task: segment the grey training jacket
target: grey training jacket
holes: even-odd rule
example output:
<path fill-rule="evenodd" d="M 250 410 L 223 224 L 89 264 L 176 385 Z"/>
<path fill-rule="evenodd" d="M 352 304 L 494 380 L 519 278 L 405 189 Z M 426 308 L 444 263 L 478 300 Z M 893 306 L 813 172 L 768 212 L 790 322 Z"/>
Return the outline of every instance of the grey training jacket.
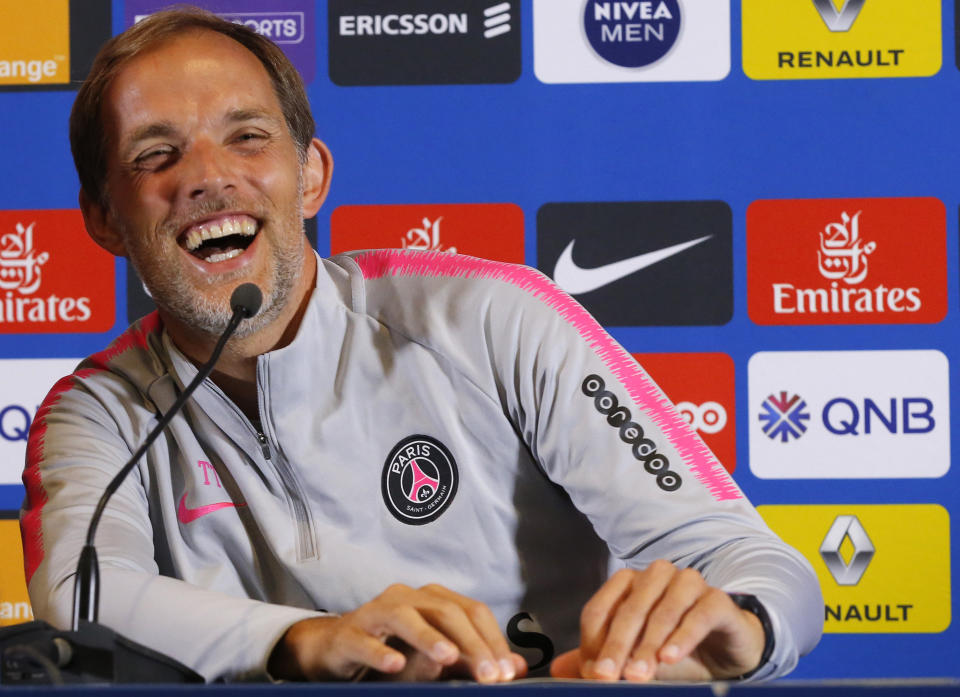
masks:
<path fill-rule="evenodd" d="M 150 449 L 108 505 L 96 539 L 102 574 L 101 622 L 191 667 L 209 680 L 263 677 L 269 651 L 290 624 L 322 612 L 349 612 L 395 583 L 438 583 L 488 604 L 513 645 L 535 666 L 578 644 L 580 609 L 607 577 L 610 553 L 623 565 L 640 569 L 661 558 L 700 570 L 713 586 L 759 597 L 772 619 L 776 650 L 755 678 L 785 674 L 819 641 L 823 609 L 819 588 L 810 565 L 770 531 L 730 477 L 638 364 L 574 301 L 530 268 L 441 253 L 374 251 L 345 255 L 318 262 L 317 284 L 294 342 L 258 358 L 259 428 L 208 379 Z M 24 480 L 27 493 L 21 517 L 29 592 L 36 615 L 59 626 L 69 626 L 74 572 L 90 515 L 108 482 L 196 373 L 152 313 L 53 387 L 31 428 Z"/>

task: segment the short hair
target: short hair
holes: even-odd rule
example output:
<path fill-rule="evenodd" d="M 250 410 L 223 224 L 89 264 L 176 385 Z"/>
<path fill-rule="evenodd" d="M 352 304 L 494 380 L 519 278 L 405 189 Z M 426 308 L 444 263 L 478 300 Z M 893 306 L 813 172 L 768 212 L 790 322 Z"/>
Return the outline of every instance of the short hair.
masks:
<path fill-rule="evenodd" d="M 164 42 L 189 30 L 208 30 L 225 35 L 248 49 L 263 65 L 272 83 L 288 128 L 303 162 L 315 130 L 315 124 L 301 77 L 288 58 L 276 44 L 241 24 L 231 22 L 200 8 L 182 6 L 152 14 L 124 32 L 108 40 L 98 52 L 88 76 L 81 86 L 71 111 L 69 131 L 72 154 L 82 189 L 90 200 L 104 206 L 108 205 L 106 185 L 107 139 L 102 116 L 103 98 L 113 79 L 130 60 Z"/>

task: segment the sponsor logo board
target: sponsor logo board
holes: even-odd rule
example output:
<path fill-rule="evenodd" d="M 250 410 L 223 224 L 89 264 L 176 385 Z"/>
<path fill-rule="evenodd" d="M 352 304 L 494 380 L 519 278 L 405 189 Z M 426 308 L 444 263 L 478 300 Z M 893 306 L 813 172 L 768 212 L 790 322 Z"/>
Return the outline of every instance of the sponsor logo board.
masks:
<path fill-rule="evenodd" d="M 825 633 L 931 633 L 944 631 L 951 623 L 950 525 L 949 513 L 940 505 L 914 504 L 910 505 L 760 505 L 757 510 L 774 531 L 806 557 L 815 570 L 824 596 Z"/>
<path fill-rule="evenodd" d="M 534 0 L 534 69 L 539 80 L 546 83 L 582 83 L 722 80 L 730 71 L 730 0 L 585 0 Z"/>
<path fill-rule="evenodd" d="M 311 0 L 232 0 L 228 3 L 218 2 L 214 0 L 195 0 L 192 4 L 214 12 L 225 19 L 245 26 L 270 39 L 280 47 L 291 61 L 307 84 L 313 81 L 315 74 L 317 37 L 315 27 L 314 4 Z M 170 6 L 169 2 L 161 0 L 125 0 L 125 26 L 130 26 L 152 13 Z"/>
<path fill-rule="evenodd" d="M 931 76 L 941 68 L 941 0 L 845 0 L 841 3 L 834 0 L 743 0 L 742 13 L 744 72 L 756 80 L 897 77 Z"/>
<path fill-rule="evenodd" d="M 0 212 L 0 333 L 101 332 L 113 328 L 115 310 L 114 257 L 101 248 L 87 236 L 79 210 L 13 210 Z"/>
<path fill-rule="evenodd" d="M 0 359 L 0 458 L 0 485 L 20 484 L 25 461 L 28 433 L 37 410 L 48 392 L 59 379 L 73 372 L 80 359 L 59 359 Z"/>
<path fill-rule="evenodd" d="M 633 353 L 634 357 L 674 404 L 678 411 L 697 432 L 728 472 L 733 473 L 736 464 L 734 364 L 732 358 L 724 353 Z"/>
<path fill-rule="evenodd" d="M 22 547 L 19 524 L 16 511 L 0 512 L 0 627 L 32 621 L 34 617 L 27 591 L 24 576 L 24 568 Z"/>
<path fill-rule="evenodd" d="M 0 0 L 0 89 L 60 89 L 78 86 L 86 75 L 93 58 L 100 45 L 110 37 L 111 21 L 111 5 L 109 0 L 45 0 L 41 2 L 21 2 L 17 0 Z"/>
<path fill-rule="evenodd" d="M 366 0 L 360 4 L 353 0 L 328 0 L 329 68 L 331 81 L 339 85 L 395 85 L 507 83 L 515 81 L 521 73 L 521 2 L 517 0 Z"/>
<path fill-rule="evenodd" d="M 950 424 L 948 359 L 938 350 L 871 351 L 759 352 L 751 356 L 748 366 L 750 468 L 757 477 L 778 479 L 909 478 L 929 478 L 943 476 L 950 467 Z"/>
<path fill-rule="evenodd" d="M 524 225 L 522 209 L 513 204 L 414 204 L 410 205 L 391 205 L 341 206 L 335 209 L 331 217 L 331 253 L 336 254 L 351 250 L 366 249 L 396 248 L 457 253 L 498 261 L 524 263 Z"/>
<path fill-rule="evenodd" d="M 123 261 L 126 273 L 126 287 L 127 321 L 132 323 L 155 310 L 156 306 L 128 259 Z M 305 231 L 312 248 L 316 249 L 317 243 L 317 226 L 316 217 L 304 220 Z"/>
<path fill-rule="evenodd" d="M 751 202 L 747 214 L 748 276 L 748 309 L 751 319 L 758 324 L 843 324 L 940 322 L 947 313 L 946 212 L 943 203 L 937 198 L 892 198 L 876 199 L 762 200 Z"/>
<path fill-rule="evenodd" d="M 539 268 L 579 301 L 603 326 L 719 325 L 729 321 L 733 313 L 732 284 L 732 216 L 729 206 L 721 201 L 670 202 L 548 203 L 539 209 L 537 219 L 537 255 Z"/>

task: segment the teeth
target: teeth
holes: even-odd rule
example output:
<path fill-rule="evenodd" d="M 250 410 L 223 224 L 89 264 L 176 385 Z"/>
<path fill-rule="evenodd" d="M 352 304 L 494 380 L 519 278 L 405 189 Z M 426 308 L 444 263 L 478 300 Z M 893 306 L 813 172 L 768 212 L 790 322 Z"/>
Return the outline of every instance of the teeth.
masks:
<path fill-rule="evenodd" d="M 247 236 L 253 236 L 256 232 L 257 226 L 255 221 L 246 217 L 238 219 L 229 218 L 218 222 L 219 224 L 213 223 L 190 229 L 187 233 L 185 242 L 188 251 L 195 251 L 204 241 L 236 234 Z"/>
<path fill-rule="evenodd" d="M 205 258 L 204 261 L 208 263 L 215 263 L 225 261 L 241 254 L 243 250 L 235 249 L 230 251 L 211 255 Z"/>

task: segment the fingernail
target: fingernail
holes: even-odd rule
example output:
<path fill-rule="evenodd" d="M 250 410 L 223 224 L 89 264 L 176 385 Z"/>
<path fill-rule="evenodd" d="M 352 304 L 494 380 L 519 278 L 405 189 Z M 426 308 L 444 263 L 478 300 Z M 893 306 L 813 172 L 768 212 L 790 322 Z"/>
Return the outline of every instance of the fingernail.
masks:
<path fill-rule="evenodd" d="M 638 660 L 627 665 L 624 671 L 625 676 L 631 679 L 646 679 L 649 669 L 647 662 L 643 660 Z"/>
<path fill-rule="evenodd" d="M 596 674 L 603 679 L 613 679 L 617 677 L 616 670 L 616 666 L 613 660 L 609 658 L 605 658 L 596 663 L 594 670 Z"/>
<path fill-rule="evenodd" d="M 400 654 L 392 653 L 386 656 L 382 659 L 380 668 L 381 672 L 389 673 L 398 672 L 404 667 L 405 661 L 404 657 Z"/>
<path fill-rule="evenodd" d="M 661 658 L 668 660 L 673 660 L 679 657 L 680 651 L 678 646 L 671 644 L 663 648 L 661 652 Z"/>
<path fill-rule="evenodd" d="M 431 653 L 433 659 L 441 663 L 445 663 L 455 658 L 458 652 L 456 647 L 451 643 L 444 641 L 438 641 L 433 647 Z"/>
<path fill-rule="evenodd" d="M 515 670 L 512 659 L 500 659 L 499 662 L 501 678 L 505 680 L 513 680 L 515 676 Z"/>
<path fill-rule="evenodd" d="M 483 660 L 478 666 L 478 676 L 481 681 L 491 681 L 496 680 L 499 674 L 498 669 L 492 660 Z"/>

